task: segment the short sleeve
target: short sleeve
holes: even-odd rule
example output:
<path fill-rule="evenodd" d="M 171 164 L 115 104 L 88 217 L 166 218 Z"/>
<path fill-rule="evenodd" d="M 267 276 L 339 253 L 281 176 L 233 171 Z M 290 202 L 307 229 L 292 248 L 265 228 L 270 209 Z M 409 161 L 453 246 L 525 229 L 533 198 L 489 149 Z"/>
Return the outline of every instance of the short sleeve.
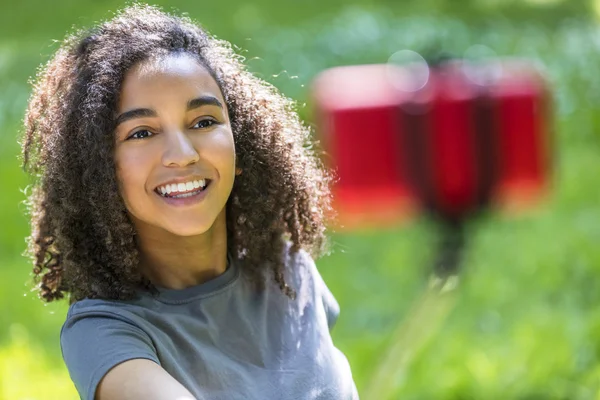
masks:
<path fill-rule="evenodd" d="M 71 378 L 82 400 L 93 400 L 98 385 L 106 373 L 115 366 L 127 360 L 140 358 L 148 359 L 160 364 L 156 355 L 156 351 L 149 336 L 142 330 L 116 313 L 104 312 L 69 313 L 61 331 L 60 341 L 63 357 Z"/>

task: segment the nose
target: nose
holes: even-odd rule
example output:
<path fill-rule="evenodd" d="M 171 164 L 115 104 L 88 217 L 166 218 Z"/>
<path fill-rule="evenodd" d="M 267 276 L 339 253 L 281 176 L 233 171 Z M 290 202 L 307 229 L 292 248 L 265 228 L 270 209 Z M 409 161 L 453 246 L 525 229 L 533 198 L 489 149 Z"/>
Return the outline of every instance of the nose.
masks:
<path fill-rule="evenodd" d="M 199 154 L 187 134 L 178 130 L 165 135 L 167 138 L 165 145 L 165 150 L 163 154 L 163 165 L 170 167 L 184 167 L 197 162 L 199 159 Z"/>

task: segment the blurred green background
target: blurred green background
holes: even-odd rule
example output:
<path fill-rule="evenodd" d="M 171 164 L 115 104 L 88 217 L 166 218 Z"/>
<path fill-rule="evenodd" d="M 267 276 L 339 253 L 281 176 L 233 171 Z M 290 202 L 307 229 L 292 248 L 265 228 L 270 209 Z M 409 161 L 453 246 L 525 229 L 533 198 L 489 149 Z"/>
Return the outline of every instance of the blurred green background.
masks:
<path fill-rule="evenodd" d="M 391 54 L 401 49 L 424 50 L 433 46 L 460 55 L 473 44 L 485 44 L 501 56 L 523 56 L 539 61 L 553 86 L 556 100 L 556 163 L 552 196 L 534 210 L 517 218 L 491 214 L 473 224 L 463 281 L 455 295 L 454 307 L 422 346 L 415 349 L 400 371 L 389 371 L 394 399 L 600 399 L 600 158 L 600 28 L 598 24 L 600 1 L 568 0 L 459 0 L 277 0 L 219 1 L 177 0 L 152 2 L 188 14 L 218 36 L 234 43 L 246 57 L 250 69 L 298 101 L 300 114 L 310 123 L 309 85 L 319 70 L 336 65 L 385 62 Z M 77 399 L 60 355 L 59 332 L 68 306 L 64 303 L 43 305 L 31 291 L 30 265 L 23 255 L 28 227 L 22 203 L 28 180 L 19 167 L 17 139 L 30 88 L 27 82 L 39 64 L 48 60 L 67 30 L 107 18 L 124 3 L 116 0 L 0 0 L 0 184 L 0 269 L 0 399 Z M 424 286 L 436 239 L 431 223 L 422 220 L 394 229 L 333 234 L 334 252 L 317 263 L 343 311 L 333 333 L 335 343 L 348 356 L 359 391 L 363 395 L 375 369 L 392 344 L 392 331 L 405 317 Z"/>

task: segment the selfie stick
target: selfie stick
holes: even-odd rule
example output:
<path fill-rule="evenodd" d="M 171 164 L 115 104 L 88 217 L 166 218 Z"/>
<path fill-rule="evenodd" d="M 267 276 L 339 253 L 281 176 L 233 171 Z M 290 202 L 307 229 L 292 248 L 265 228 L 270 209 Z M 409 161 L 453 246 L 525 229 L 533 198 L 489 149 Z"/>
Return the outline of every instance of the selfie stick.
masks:
<path fill-rule="evenodd" d="M 367 400 L 389 398 L 414 358 L 439 329 L 454 304 L 467 236 L 467 224 L 483 211 L 535 200 L 546 188 L 550 157 L 548 92 L 543 78 L 537 69 L 525 62 L 493 60 L 487 63 L 472 64 L 461 60 L 449 60 L 437 65 L 428 65 L 425 75 L 421 64 L 398 67 L 387 65 L 340 67 L 325 71 L 316 80 L 314 93 L 320 137 L 339 178 L 334 190 L 336 206 L 341 221 L 346 227 L 389 225 L 394 217 L 416 210 L 435 218 L 441 237 L 429 284 L 390 338 L 390 345 L 364 393 Z"/>

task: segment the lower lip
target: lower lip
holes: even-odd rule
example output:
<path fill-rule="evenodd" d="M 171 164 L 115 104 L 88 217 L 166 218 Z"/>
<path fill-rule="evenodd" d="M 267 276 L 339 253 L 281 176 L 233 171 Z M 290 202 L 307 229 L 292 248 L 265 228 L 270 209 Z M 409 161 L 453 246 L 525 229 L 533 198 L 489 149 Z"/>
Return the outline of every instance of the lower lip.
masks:
<path fill-rule="evenodd" d="M 210 184 L 207 184 L 206 188 L 195 195 L 182 198 L 165 197 L 155 192 L 155 194 L 161 198 L 165 202 L 170 205 L 175 206 L 187 206 L 196 204 L 202 201 L 206 196 L 207 191 L 209 190 Z"/>

